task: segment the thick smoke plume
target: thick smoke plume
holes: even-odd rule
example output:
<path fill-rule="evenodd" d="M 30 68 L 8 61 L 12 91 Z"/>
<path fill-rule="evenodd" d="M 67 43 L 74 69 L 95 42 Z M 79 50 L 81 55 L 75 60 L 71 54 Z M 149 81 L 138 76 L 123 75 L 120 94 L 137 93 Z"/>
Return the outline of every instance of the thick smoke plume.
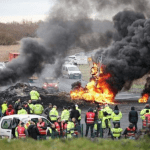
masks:
<path fill-rule="evenodd" d="M 144 15 L 139 13 L 136 13 L 132 11 L 122 11 L 124 12 L 120 12 L 113 18 L 114 22 L 114 26 L 115 26 L 117 30 L 121 40 L 120 41 L 116 41 L 112 46 L 107 49 L 103 49 L 99 51 L 96 55 L 97 57 L 102 55 L 103 57 L 103 63 L 107 66 L 106 68 L 106 72 L 110 72 L 112 74 L 112 78 L 108 81 L 112 86 L 112 87 L 118 91 L 120 91 L 126 83 L 130 83 L 127 85 L 131 86 L 132 81 L 134 80 L 142 77 L 149 72 L 150 68 L 150 19 L 145 19 Z"/>
<path fill-rule="evenodd" d="M 99 34 L 96 39 L 94 35 L 93 24 L 94 20 L 91 18 L 92 14 L 96 12 L 99 14 L 105 9 L 110 8 L 115 8 L 115 10 L 117 6 L 131 6 L 141 12 L 147 15 L 149 10 L 147 9 L 149 4 L 147 0 L 130 0 L 122 1 L 124 0 L 85 0 L 60 0 L 56 4 L 52 9 L 47 21 L 42 24 L 39 28 L 37 32 L 38 37 L 42 40 L 38 42 L 29 38 L 22 41 L 21 53 L 19 57 L 11 62 L 7 65 L 6 69 L 0 71 L 0 86 L 8 84 L 13 83 L 20 80 L 25 80 L 29 77 L 36 73 L 41 73 L 46 63 L 53 64 L 57 62 L 57 66 L 55 72 L 57 78 L 61 73 L 61 67 L 63 60 L 67 55 L 68 51 L 75 47 L 80 47 L 85 49 L 83 50 L 91 50 L 95 48 L 101 47 L 107 47 L 112 41 L 113 34 L 111 30 L 106 32 L 101 35 Z M 129 47 L 131 46 L 133 50 L 128 55 L 126 51 L 126 54 L 129 58 L 133 53 L 139 59 L 140 52 L 135 48 L 142 47 L 148 40 L 143 41 L 147 37 L 146 35 L 148 31 L 145 31 L 145 27 L 144 24 L 149 24 L 144 20 L 139 20 L 140 18 L 136 14 L 137 18 L 133 19 L 122 28 L 121 25 L 114 25 L 118 32 L 115 36 L 117 40 L 123 40 L 119 43 L 113 46 L 116 54 L 111 57 L 111 50 L 110 51 L 106 51 L 104 55 L 111 58 L 109 61 L 112 63 L 108 66 L 108 70 L 112 70 L 116 79 L 118 84 L 118 79 L 121 80 L 121 84 L 118 89 L 122 87 L 127 80 L 131 80 L 135 78 L 135 75 L 131 76 L 131 78 L 119 79 L 115 70 L 115 65 L 116 57 L 112 62 L 112 58 L 117 56 L 120 60 L 120 65 L 125 65 L 122 56 L 118 56 L 117 52 L 124 48 L 124 46 Z M 92 35 L 90 38 L 90 42 L 95 44 L 88 45 L 83 38 L 90 34 Z M 142 76 L 143 74 L 147 72 L 146 66 L 144 71 L 137 76 L 137 78 Z M 128 31 L 128 35 L 121 33 L 124 29 Z M 116 21 L 121 23 L 122 22 L 121 18 L 117 17 Z M 138 65 L 144 65 L 140 63 L 136 65 L 140 68 Z M 142 39 L 136 36 L 143 36 Z M 134 44 L 141 44 L 135 47 Z M 143 51 L 148 51 L 145 47 Z M 137 63 L 137 59 L 136 62 L 133 57 L 132 59 Z M 145 19 L 142 16 L 141 19 Z M 136 22 L 133 25 L 132 22 Z M 137 39 L 142 41 L 136 41 Z M 103 28 L 101 31 L 105 30 Z M 117 66 L 118 69 L 121 68 Z M 143 29 L 144 31 L 140 31 Z M 113 49 L 112 53 L 114 53 Z"/>

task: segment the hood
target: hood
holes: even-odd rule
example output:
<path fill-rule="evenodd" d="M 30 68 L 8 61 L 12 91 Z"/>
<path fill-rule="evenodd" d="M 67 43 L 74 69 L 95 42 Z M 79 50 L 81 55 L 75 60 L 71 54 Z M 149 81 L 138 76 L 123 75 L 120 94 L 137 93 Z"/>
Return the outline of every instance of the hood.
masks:
<path fill-rule="evenodd" d="M 129 127 L 131 129 L 134 127 L 133 124 L 130 124 Z"/>
<path fill-rule="evenodd" d="M 88 112 L 93 112 L 93 109 L 91 108 L 89 108 Z"/>
<path fill-rule="evenodd" d="M 76 108 L 74 104 L 72 107 L 73 110 L 76 110 Z"/>
<path fill-rule="evenodd" d="M 114 110 L 119 110 L 118 106 L 117 104 L 114 108 Z"/>
<path fill-rule="evenodd" d="M 114 112 L 117 116 L 119 114 L 119 110 L 114 110 Z"/>
<path fill-rule="evenodd" d="M 135 109 L 134 105 L 132 108 L 131 106 L 131 110 L 135 110 Z"/>

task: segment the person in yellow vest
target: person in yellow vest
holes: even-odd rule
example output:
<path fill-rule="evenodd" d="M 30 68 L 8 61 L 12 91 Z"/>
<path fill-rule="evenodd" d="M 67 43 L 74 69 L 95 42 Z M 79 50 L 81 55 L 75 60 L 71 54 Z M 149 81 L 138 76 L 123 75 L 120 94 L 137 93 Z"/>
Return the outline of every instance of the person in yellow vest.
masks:
<path fill-rule="evenodd" d="M 124 129 L 120 128 L 118 124 L 116 123 L 114 127 L 114 128 L 111 129 L 112 137 L 113 141 L 115 139 L 120 139 L 121 138 L 121 134 L 123 130 Z"/>
<path fill-rule="evenodd" d="M 61 121 L 67 122 L 69 118 L 70 114 L 68 110 L 67 111 L 67 107 L 64 106 L 63 109 L 61 116 Z"/>
<path fill-rule="evenodd" d="M 37 101 L 33 108 L 33 114 L 40 115 L 43 113 L 44 109 L 42 105 L 41 105 L 39 101 Z"/>
<path fill-rule="evenodd" d="M 106 116 L 110 119 L 111 119 L 111 115 L 113 111 L 112 110 L 109 106 L 110 105 L 106 104 L 105 105 L 104 111 L 106 111 L 108 115 Z"/>
<path fill-rule="evenodd" d="M 31 124 L 31 120 L 29 119 L 27 123 L 25 124 L 25 128 L 28 129 L 28 128 Z"/>
<path fill-rule="evenodd" d="M 27 111 L 20 106 L 19 105 L 19 109 L 17 114 L 28 114 Z"/>
<path fill-rule="evenodd" d="M 30 114 L 33 114 L 34 103 L 33 105 L 31 100 L 29 100 L 28 103 L 28 105 L 30 109 Z"/>
<path fill-rule="evenodd" d="M 119 109 L 117 105 L 116 105 L 114 109 L 114 112 L 112 112 L 111 117 L 113 121 L 114 126 L 115 128 L 115 124 L 118 124 L 119 128 L 120 126 L 120 121 L 122 117 L 122 114 L 120 110 L 119 112 Z"/>
<path fill-rule="evenodd" d="M 76 110 L 78 110 L 80 115 L 78 119 L 78 123 L 80 126 L 81 120 L 81 109 L 79 109 L 77 104 L 74 106 L 76 106 Z"/>
<path fill-rule="evenodd" d="M 149 104 L 146 104 L 144 109 L 141 110 L 140 115 L 140 116 L 144 116 L 145 113 L 146 115 L 146 110 L 148 110 L 150 114 L 150 108 Z"/>
<path fill-rule="evenodd" d="M 41 100 L 40 95 L 36 90 L 35 86 L 31 92 L 30 91 L 30 96 L 33 104 L 35 104 L 37 100 Z"/>
<path fill-rule="evenodd" d="M 7 101 L 4 101 L 2 105 L 1 104 L 2 109 L 2 113 L 3 115 L 8 108 L 7 103 Z"/>
<path fill-rule="evenodd" d="M 102 126 L 103 112 L 103 106 L 100 106 L 98 104 L 95 112 L 96 116 L 97 114 L 97 119 L 95 125 L 94 123 L 94 128 L 95 134 L 98 138 L 99 134 L 100 132 L 100 137 L 102 137 Z"/>
<path fill-rule="evenodd" d="M 111 125 L 110 121 L 110 117 L 106 111 L 103 112 L 102 126 L 102 138 L 103 136 L 104 130 L 108 129 L 109 130 L 108 135 L 112 134 L 110 132 Z"/>
<path fill-rule="evenodd" d="M 52 109 L 49 113 L 49 116 L 52 123 L 56 122 L 57 120 L 58 115 L 59 115 L 57 110 L 57 106 L 55 104 Z"/>
<path fill-rule="evenodd" d="M 75 125 L 73 121 L 75 118 L 73 118 L 69 120 L 67 124 L 67 138 L 72 138 L 74 134 Z"/>

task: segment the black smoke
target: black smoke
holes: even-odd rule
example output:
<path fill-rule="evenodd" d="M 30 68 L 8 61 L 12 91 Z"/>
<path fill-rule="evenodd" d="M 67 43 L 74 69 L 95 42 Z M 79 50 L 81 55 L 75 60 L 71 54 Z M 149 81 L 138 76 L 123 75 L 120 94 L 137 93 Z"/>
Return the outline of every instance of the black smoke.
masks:
<path fill-rule="evenodd" d="M 100 14 L 105 8 L 115 8 L 122 6 L 132 6 L 140 12 L 142 12 L 147 15 L 149 2 L 148 4 L 146 0 L 144 0 L 141 7 L 141 0 L 127 0 L 126 2 L 122 0 L 121 1 L 117 0 L 85 0 L 59 0 L 56 4 L 51 10 L 51 12 L 47 20 L 43 23 L 42 23 L 37 32 L 38 37 L 42 40 L 38 42 L 29 38 L 22 41 L 21 53 L 19 57 L 11 62 L 7 65 L 6 69 L 0 71 L 0 86 L 4 85 L 16 82 L 16 81 L 25 80 L 29 77 L 36 73 L 40 74 L 47 63 L 52 64 L 57 62 L 57 66 L 55 69 L 55 73 L 56 77 L 60 76 L 61 72 L 61 65 L 63 64 L 63 60 L 67 55 L 68 51 L 75 47 L 81 47 L 86 51 L 91 50 L 100 46 L 105 47 L 112 43 L 112 37 L 118 37 L 117 39 L 122 40 L 112 46 L 113 51 L 105 51 L 106 57 L 112 58 L 109 60 L 111 63 L 111 59 L 114 59 L 113 62 L 108 65 L 108 70 L 112 70 L 117 81 L 118 78 L 115 71 L 114 66 L 116 59 L 120 58 L 120 65 L 122 64 L 124 68 L 123 56 L 118 56 L 118 52 L 125 47 L 132 47 L 132 54 L 139 58 L 140 52 L 135 48 L 139 47 L 143 47 L 141 44 L 137 46 L 135 45 L 143 42 L 139 41 L 138 43 L 136 40 L 144 40 L 136 37 L 141 35 L 138 34 L 144 34 L 144 38 L 147 37 L 145 31 L 140 31 L 141 28 L 143 28 L 145 21 L 143 18 L 138 17 L 135 19 L 131 19 L 130 23 L 123 28 L 121 27 L 121 31 L 118 30 L 118 33 L 114 36 L 112 29 L 104 33 L 98 35 L 98 37 L 93 36 L 95 32 L 93 29 L 93 20 L 90 15 L 96 11 Z M 92 35 L 90 38 L 89 44 L 83 42 L 81 38 L 91 34 Z M 128 54 L 127 50 L 124 55 L 130 60 L 131 52 Z M 127 36 L 121 32 L 125 28 L 129 34 Z M 123 86 L 125 81 L 130 79 L 120 79 Z M 119 22 L 121 18 L 115 20 Z M 145 47 L 144 51 L 148 50 Z M 142 75 L 143 74 L 147 71 L 143 71 Z M 116 29 L 119 28 L 115 25 Z M 117 65 L 118 69 L 121 68 Z M 105 29 L 104 27 L 101 31 Z M 134 22 L 134 25 L 131 23 Z M 133 56 L 132 60 L 133 59 L 135 61 Z M 131 80 L 134 78 L 133 76 Z M 134 21 L 137 20 L 138 22 Z"/>
<path fill-rule="evenodd" d="M 122 11 L 124 12 L 119 12 L 114 18 L 115 23 L 113 24 L 118 27 L 116 28 L 118 32 L 118 33 L 121 37 L 120 41 L 117 41 L 113 43 L 110 47 L 106 49 L 102 49 L 98 52 L 96 53 L 96 57 L 95 59 L 102 55 L 103 57 L 103 62 L 106 66 L 106 72 L 110 72 L 112 74 L 112 78 L 109 79 L 108 82 L 112 87 L 118 91 L 119 91 L 126 85 L 131 86 L 132 81 L 142 77 L 149 72 L 150 68 L 150 19 L 145 19 L 144 15 L 131 11 Z"/>

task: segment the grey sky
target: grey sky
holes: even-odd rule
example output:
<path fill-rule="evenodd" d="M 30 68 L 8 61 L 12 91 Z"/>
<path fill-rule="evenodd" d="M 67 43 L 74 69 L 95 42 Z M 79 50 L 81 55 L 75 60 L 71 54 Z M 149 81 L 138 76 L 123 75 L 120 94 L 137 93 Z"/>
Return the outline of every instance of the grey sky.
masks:
<path fill-rule="evenodd" d="M 32 16 L 43 16 L 48 14 L 50 10 L 50 9 L 54 4 L 56 0 L 0 0 L 0 23 L 4 18 L 7 20 L 6 18 L 12 17 L 15 18 L 15 17 L 17 18 L 25 16 L 29 16 L 27 17 L 32 18 Z"/>

